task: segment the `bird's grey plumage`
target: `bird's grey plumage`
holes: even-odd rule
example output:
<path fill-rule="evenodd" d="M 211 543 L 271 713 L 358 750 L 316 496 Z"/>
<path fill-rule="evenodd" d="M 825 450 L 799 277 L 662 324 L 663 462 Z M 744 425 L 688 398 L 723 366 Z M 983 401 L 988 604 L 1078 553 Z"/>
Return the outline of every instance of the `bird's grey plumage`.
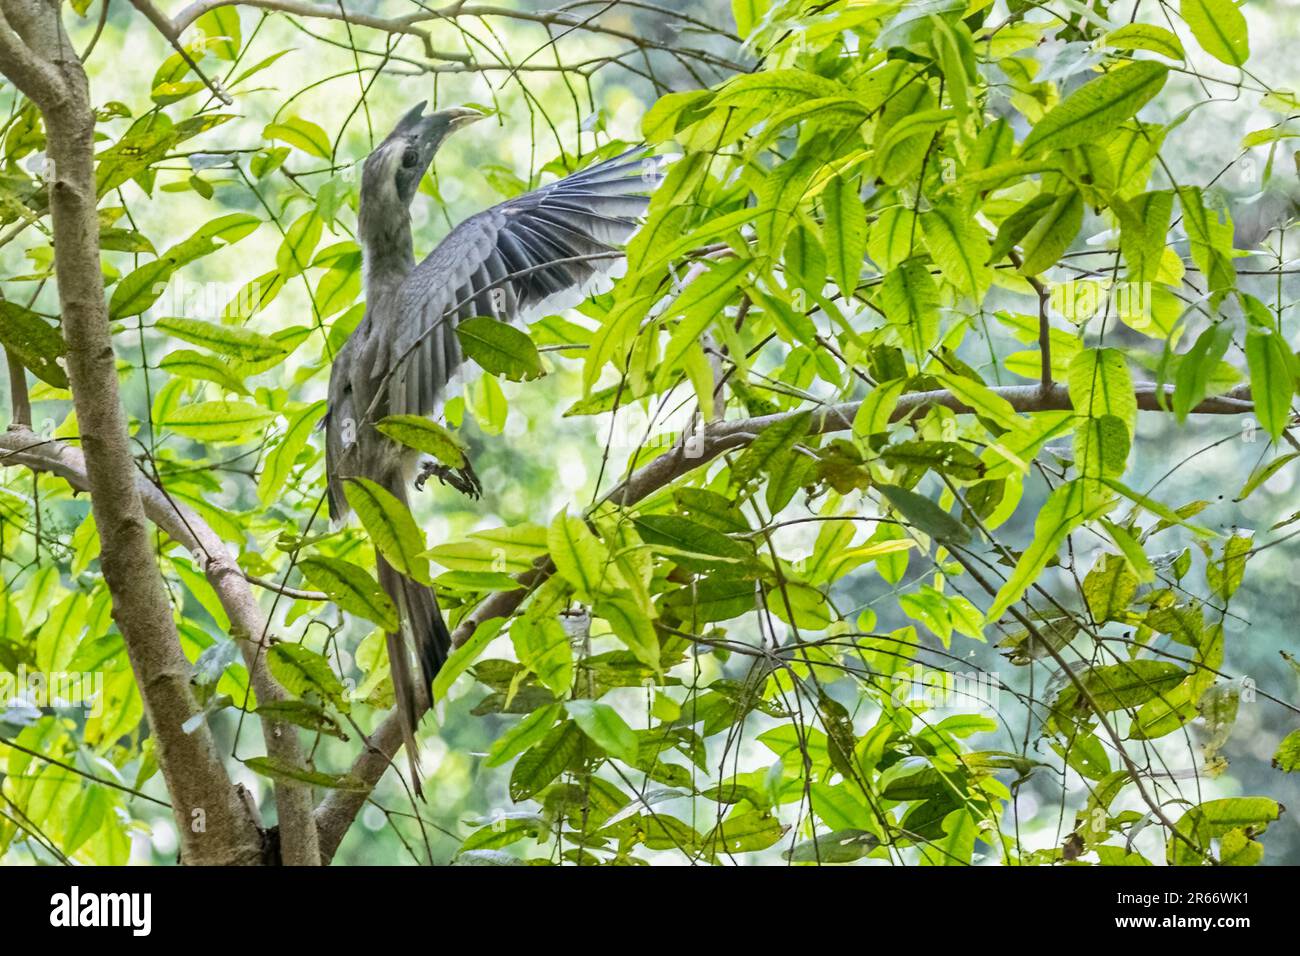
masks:
<path fill-rule="evenodd" d="M 460 321 L 480 315 L 510 322 L 539 307 L 566 308 L 579 301 L 587 285 L 610 267 L 647 205 L 646 191 L 658 178 L 639 148 L 487 209 L 461 223 L 417 266 L 414 259 L 409 206 L 435 151 L 449 132 L 479 117 L 475 110 L 449 110 L 423 116 L 423 105 L 409 112 L 364 162 L 358 230 L 364 257 L 366 313 L 336 357 L 331 372 L 326 432 L 328 493 L 331 518 L 342 520 L 348 515 L 345 481 L 362 476 L 376 482 L 404 503 L 420 456 L 380 434 L 373 425 L 390 414 L 433 415 L 463 361 L 455 328 Z M 429 684 L 450 650 L 450 637 L 431 588 L 405 577 L 377 554 L 378 579 L 399 610 L 403 630 L 387 636 L 391 671 L 415 778 L 415 723 L 429 701 Z"/>

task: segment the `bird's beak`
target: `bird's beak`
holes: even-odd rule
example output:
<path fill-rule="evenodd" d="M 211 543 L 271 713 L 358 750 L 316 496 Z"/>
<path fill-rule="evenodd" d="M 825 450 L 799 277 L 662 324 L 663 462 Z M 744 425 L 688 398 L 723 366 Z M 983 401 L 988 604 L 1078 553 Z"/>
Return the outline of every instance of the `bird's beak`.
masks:
<path fill-rule="evenodd" d="M 439 112 L 448 119 L 448 132 L 452 132 L 485 118 L 487 114 L 479 110 L 468 107 L 454 107 Z"/>

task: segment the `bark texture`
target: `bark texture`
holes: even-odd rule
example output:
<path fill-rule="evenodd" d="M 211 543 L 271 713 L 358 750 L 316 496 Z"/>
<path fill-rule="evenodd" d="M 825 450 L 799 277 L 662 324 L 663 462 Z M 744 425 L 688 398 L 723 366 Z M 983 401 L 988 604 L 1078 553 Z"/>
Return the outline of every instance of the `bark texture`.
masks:
<path fill-rule="evenodd" d="M 66 366 L 76 410 L 94 516 L 101 539 L 102 568 L 112 598 L 113 616 L 123 636 L 172 803 L 184 862 L 196 864 L 251 864 L 262 859 L 262 834 L 257 821 L 233 785 L 206 723 L 188 734 L 181 727 L 198 708 L 189 684 L 191 668 L 182 651 L 156 560 L 140 494 L 118 382 L 99 259 L 97 200 L 93 161 L 94 122 L 85 72 L 63 29 L 58 0 L 4 0 L 0 5 L 0 69 L 38 106 L 45 121 L 48 159 L 52 162 L 49 189 L 62 332 L 67 346 Z"/>

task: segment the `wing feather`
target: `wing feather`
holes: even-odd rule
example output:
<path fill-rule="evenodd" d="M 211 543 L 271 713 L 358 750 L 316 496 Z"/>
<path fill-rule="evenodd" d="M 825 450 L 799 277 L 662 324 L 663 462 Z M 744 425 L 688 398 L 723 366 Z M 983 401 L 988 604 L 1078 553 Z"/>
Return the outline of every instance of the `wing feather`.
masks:
<path fill-rule="evenodd" d="M 390 344 L 389 354 L 375 358 L 389 369 L 389 413 L 432 414 L 462 360 L 454 325 L 473 316 L 486 315 L 502 321 L 519 321 L 540 305 L 558 310 L 580 302 L 591 282 L 615 266 L 614 252 L 631 236 L 648 204 L 647 192 L 657 182 L 658 172 L 647 172 L 645 149 L 637 148 L 497 205 L 462 222 L 409 274 L 397 294 L 396 307 L 389 315 L 398 326 L 380 338 Z"/>

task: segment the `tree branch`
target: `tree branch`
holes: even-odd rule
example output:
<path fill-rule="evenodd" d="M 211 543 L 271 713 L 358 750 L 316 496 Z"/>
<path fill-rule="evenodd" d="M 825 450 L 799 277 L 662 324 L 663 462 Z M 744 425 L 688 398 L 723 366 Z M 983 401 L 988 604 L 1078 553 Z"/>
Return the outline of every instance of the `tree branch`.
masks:
<path fill-rule="evenodd" d="M 228 106 L 233 104 L 233 99 L 220 85 L 212 80 L 204 73 L 179 40 L 180 30 L 175 29 L 169 19 L 164 15 L 148 0 L 131 0 L 133 6 L 148 19 L 182 59 L 190 69 L 219 101 Z"/>
<path fill-rule="evenodd" d="M 284 689 L 271 677 L 266 661 L 266 620 L 249 587 L 247 579 L 218 536 L 195 512 L 166 494 L 142 476 L 137 476 L 137 485 L 146 517 L 195 557 L 230 620 L 232 635 L 240 647 L 259 704 L 286 699 Z M 46 440 L 27 429 L 15 428 L 0 436 L 0 466 L 21 465 L 59 476 L 80 492 L 90 489 L 84 456 L 75 449 L 60 441 Z M 317 865 L 320 859 L 312 813 L 312 795 L 309 787 L 276 783 L 276 799 L 282 861 L 287 865 Z M 297 729 L 292 724 L 262 720 L 267 753 L 298 767 L 305 764 Z"/>
<path fill-rule="evenodd" d="M 1029 275 L 1025 277 L 1037 295 L 1038 301 L 1038 342 L 1041 362 L 1040 385 L 1044 391 L 1049 390 L 1053 385 L 1049 311 L 1051 292 L 1037 276 Z M 1022 269 L 1023 263 L 1021 258 L 1014 248 L 1008 250 L 1008 257 L 1018 271 Z"/>
<path fill-rule="evenodd" d="M 441 8 L 422 7 L 419 12 L 399 17 L 387 18 L 344 10 L 344 4 L 319 4 L 302 0 L 195 0 L 169 22 L 176 36 L 202 15 L 222 6 L 243 6 L 308 18 L 342 21 L 392 34 L 403 34 L 419 37 L 430 59 L 445 58 L 433 49 L 430 34 L 416 24 L 462 18 L 501 18 L 596 33 L 628 41 L 640 48 L 660 50 L 687 56 L 723 69 L 744 72 L 743 65 L 701 49 L 676 47 L 649 39 L 645 36 L 597 23 L 593 16 L 581 17 L 562 10 L 534 11 L 491 5 L 476 5 L 460 0 Z"/>
<path fill-rule="evenodd" d="M 592 510 L 607 504 L 628 508 L 726 452 L 748 445 L 762 429 L 803 413 L 803 409 L 748 419 L 713 422 L 704 427 L 702 435 L 686 436 L 675 448 L 642 467 L 605 495 Z M 355 760 L 350 773 L 368 785 L 365 791 L 331 791 L 316 812 L 323 861 L 328 864 L 372 790 L 391 763 L 402 743 L 401 725 L 395 710 L 382 721 L 368 740 L 367 750 Z M 453 646 L 463 646 L 482 622 L 498 617 L 509 618 L 535 587 L 555 572 L 554 566 L 548 559 L 520 579 L 520 589 L 494 593 L 455 629 L 452 636 Z M 1020 412 L 1072 410 L 1067 388 L 1055 384 L 1046 389 L 1041 385 L 993 387 L 989 390 Z M 929 391 L 901 395 L 890 421 L 898 421 L 925 407 L 946 407 L 963 414 L 975 411 L 948 391 Z M 825 434 L 849 429 L 862 403 L 858 401 L 824 407 L 814 414 L 809 430 L 811 434 Z M 1248 387 L 1242 387 L 1222 396 L 1206 399 L 1192 411 L 1201 414 L 1236 415 L 1253 411 Z M 1139 409 L 1166 412 L 1171 390 L 1146 383 L 1134 388 Z"/>
<path fill-rule="evenodd" d="M 197 0 L 182 10 L 170 23 L 174 35 L 178 36 L 199 18 L 212 10 L 225 6 L 242 6 L 309 18 L 335 20 L 384 32 L 417 36 L 432 59 L 435 55 L 428 32 L 414 25 L 417 21 L 436 18 L 437 13 L 420 13 L 397 18 L 388 18 L 345 10 L 344 4 L 320 4 L 298 0 Z"/>
<path fill-rule="evenodd" d="M 206 723 L 188 734 L 183 725 L 199 710 L 190 687 L 190 665 L 184 657 L 146 523 L 119 387 L 101 270 L 93 153 L 95 125 L 85 71 L 62 26 L 59 0 L 1 0 L 0 5 L 0 69 L 31 98 L 43 115 L 52 170 L 49 187 L 57 282 L 68 374 L 83 443 L 85 480 L 100 537 L 103 573 L 112 598 L 112 615 L 122 633 L 172 803 L 182 847 L 182 860 L 196 864 L 257 863 L 263 856 L 262 836 L 257 820 L 240 798 Z"/>
<path fill-rule="evenodd" d="M 11 428 L 30 428 L 32 422 L 30 401 L 26 378 L 26 369 L 18 359 L 9 351 L 5 350 L 10 385 L 11 405 Z"/>

